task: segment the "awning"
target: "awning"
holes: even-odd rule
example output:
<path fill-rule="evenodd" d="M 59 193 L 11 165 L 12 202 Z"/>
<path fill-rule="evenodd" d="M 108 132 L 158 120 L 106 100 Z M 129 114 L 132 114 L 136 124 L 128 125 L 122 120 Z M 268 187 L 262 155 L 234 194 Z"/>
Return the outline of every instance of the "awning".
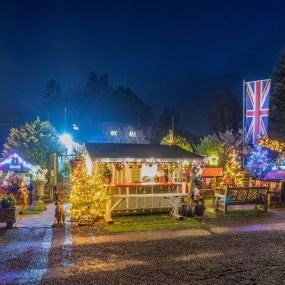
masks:
<path fill-rule="evenodd" d="M 86 143 L 85 147 L 91 159 L 94 160 L 104 162 L 134 162 L 138 161 L 143 162 L 196 162 L 201 161 L 206 157 L 199 155 L 195 154 L 182 149 L 180 147 L 172 145 L 171 146 L 167 145 L 143 144 L 128 144 L 106 143 Z"/>

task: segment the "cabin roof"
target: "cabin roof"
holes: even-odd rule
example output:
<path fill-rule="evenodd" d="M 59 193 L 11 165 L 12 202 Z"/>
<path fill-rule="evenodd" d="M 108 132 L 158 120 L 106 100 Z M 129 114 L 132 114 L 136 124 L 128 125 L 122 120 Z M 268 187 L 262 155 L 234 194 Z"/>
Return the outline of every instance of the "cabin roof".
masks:
<path fill-rule="evenodd" d="M 186 151 L 177 146 L 172 145 L 146 144 L 133 144 L 111 143 L 86 143 L 85 146 L 87 151 L 90 156 L 91 160 L 102 161 L 148 161 L 177 162 L 202 161 L 204 157 L 203 156 Z"/>

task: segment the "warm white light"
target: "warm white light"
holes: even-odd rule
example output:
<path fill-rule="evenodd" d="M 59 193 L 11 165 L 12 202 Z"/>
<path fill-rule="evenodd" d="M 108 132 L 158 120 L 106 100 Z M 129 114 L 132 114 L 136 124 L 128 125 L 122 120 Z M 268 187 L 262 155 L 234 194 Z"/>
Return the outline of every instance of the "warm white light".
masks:
<path fill-rule="evenodd" d="M 141 170 L 141 179 L 142 181 L 144 177 L 149 177 L 152 182 L 154 178 L 154 175 L 155 177 L 158 173 L 158 170 L 157 165 L 153 164 L 155 165 L 150 166 L 143 164 Z"/>
<path fill-rule="evenodd" d="M 218 155 L 214 154 L 212 154 L 208 157 L 210 166 L 216 166 L 218 165 L 218 161 L 219 159 Z"/>
<path fill-rule="evenodd" d="M 89 175 L 92 175 L 92 168 L 93 164 L 92 166 L 92 161 L 89 155 L 87 153 L 85 156 L 85 160 L 87 172 Z"/>
<path fill-rule="evenodd" d="M 64 134 L 63 134 L 59 137 L 62 144 L 67 148 L 68 152 L 69 155 L 72 151 L 73 142 L 72 139 L 71 135 L 70 135 L 66 133 Z"/>
<path fill-rule="evenodd" d="M 129 131 L 129 136 L 132 137 L 136 137 L 136 131 Z"/>
<path fill-rule="evenodd" d="M 110 133 L 111 136 L 117 136 L 117 130 L 111 130 Z"/>

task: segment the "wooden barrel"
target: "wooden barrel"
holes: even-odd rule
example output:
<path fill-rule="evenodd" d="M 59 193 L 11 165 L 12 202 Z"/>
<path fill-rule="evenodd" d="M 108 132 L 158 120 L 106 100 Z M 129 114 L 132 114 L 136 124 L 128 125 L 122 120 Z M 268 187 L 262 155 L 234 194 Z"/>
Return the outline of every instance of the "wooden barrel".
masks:
<path fill-rule="evenodd" d="M 192 205 L 186 204 L 182 204 L 180 208 L 179 209 L 179 213 L 181 216 L 188 217 L 194 217 L 196 213 L 195 214 L 196 210 L 196 207 Z"/>

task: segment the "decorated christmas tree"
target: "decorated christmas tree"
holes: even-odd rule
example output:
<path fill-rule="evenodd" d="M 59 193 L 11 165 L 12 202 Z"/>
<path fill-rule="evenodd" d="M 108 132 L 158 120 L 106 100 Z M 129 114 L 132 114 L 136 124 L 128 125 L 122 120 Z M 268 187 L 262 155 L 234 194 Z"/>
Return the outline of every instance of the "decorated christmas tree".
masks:
<path fill-rule="evenodd" d="M 100 216 L 105 209 L 106 201 L 108 198 L 99 175 L 88 175 L 85 165 L 78 165 L 73 171 L 71 175 L 71 188 L 70 203 L 71 205 L 70 216 L 72 220 L 81 221 L 86 221 L 90 222 Z"/>
<path fill-rule="evenodd" d="M 247 169 L 250 171 L 251 175 L 255 178 L 263 178 L 261 177 L 272 168 L 273 164 L 269 151 L 261 146 L 262 145 L 256 144 L 250 152 L 250 154 L 247 160 L 246 165 Z"/>
<path fill-rule="evenodd" d="M 235 149 L 231 149 L 233 150 L 229 153 L 228 159 L 225 164 L 224 171 L 224 177 L 226 178 L 233 179 L 235 184 L 241 184 L 242 180 L 241 167 L 241 163 L 240 158 L 236 150 Z"/>

